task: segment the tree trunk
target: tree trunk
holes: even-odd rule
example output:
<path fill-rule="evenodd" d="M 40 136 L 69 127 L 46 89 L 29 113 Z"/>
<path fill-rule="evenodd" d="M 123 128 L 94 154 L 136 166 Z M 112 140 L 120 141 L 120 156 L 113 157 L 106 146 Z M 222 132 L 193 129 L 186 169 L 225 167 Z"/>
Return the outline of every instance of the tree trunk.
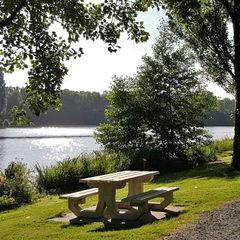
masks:
<path fill-rule="evenodd" d="M 235 76 L 236 97 L 235 121 L 235 133 L 234 137 L 233 154 L 232 164 L 231 165 L 233 169 L 239 170 L 240 168 L 240 25 L 239 16 L 240 4 L 239 0 L 235 0 L 234 3 L 234 13 L 233 26 L 235 54 L 235 60 L 234 64 Z"/>
<path fill-rule="evenodd" d="M 235 126 L 234 139 L 233 152 L 233 156 L 231 166 L 233 169 L 238 170 L 240 169 L 240 85 L 239 82 L 236 86 L 236 101 L 235 118 Z"/>

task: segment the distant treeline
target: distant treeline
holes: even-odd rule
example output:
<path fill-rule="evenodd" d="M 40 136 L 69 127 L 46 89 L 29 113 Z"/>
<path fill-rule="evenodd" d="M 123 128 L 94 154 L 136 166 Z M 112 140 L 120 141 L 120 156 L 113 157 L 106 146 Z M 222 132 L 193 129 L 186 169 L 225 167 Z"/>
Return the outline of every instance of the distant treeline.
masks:
<path fill-rule="evenodd" d="M 62 106 L 60 110 L 61 111 L 57 111 L 50 109 L 47 115 L 43 115 L 39 117 L 34 115 L 28 110 L 27 111 L 31 122 L 35 125 L 97 125 L 104 121 L 104 111 L 108 103 L 104 95 L 97 92 L 79 92 L 67 90 L 63 90 L 61 98 Z M 25 96 L 25 91 L 23 88 L 13 87 L 6 87 L 6 112 L 8 112 L 12 109 L 14 105 L 19 106 L 23 103 Z"/>
<path fill-rule="evenodd" d="M 48 114 L 39 117 L 32 114 L 27 110 L 30 117 L 30 121 L 35 125 L 39 125 L 44 126 L 49 125 L 97 125 L 102 122 L 104 122 L 104 111 L 108 104 L 108 102 L 105 97 L 105 93 L 101 94 L 97 92 L 87 92 L 81 91 L 79 92 L 67 90 L 63 90 L 61 98 L 62 104 L 61 111 L 49 110 Z M 235 101 L 227 98 L 221 100 L 216 98 L 216 104 L 215 108 L 209 114 L 209 119 L 204 120 L 204 126 L 234 126 L 234 115 Z M 8 117 L 7 113 L 12 109 L 14 105 L 19 106 L 23 103 L 25 96 L 25 91 L 23 88 L 13 87 L 6 87 L 5 92 L 5 118 L 9 118 Z"/>
<path fill-rule="evenodd" d="M 235 104 L 235 100 L 227 98 L 221 99 L 217 99 L 216 97 L 216 104 L 215 109 L 214 109 L 210 112 L 209 113 L 209 119 L 205 120 L 204 123 L 205 126 L 233 126 L 234 124 L 234 116 Z"/>

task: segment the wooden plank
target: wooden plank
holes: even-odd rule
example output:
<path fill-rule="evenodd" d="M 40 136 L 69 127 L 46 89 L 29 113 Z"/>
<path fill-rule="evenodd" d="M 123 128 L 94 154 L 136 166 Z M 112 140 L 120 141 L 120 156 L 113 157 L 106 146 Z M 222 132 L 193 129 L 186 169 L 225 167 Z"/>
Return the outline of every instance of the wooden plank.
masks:
<path fill-rule="evenodd" d="M 176 191 L 180 189 L 177 187 L 161 187 L 159 188 L 145 192 L 132 196 L 122 199 L 122 202 L 129 202 L 140 203 L 145 202 L 154 198 L 160 197 L 166 194 L 166 193 Z"/>
<path fill-rule="evenodd" d="M 122 171 L 120 172 L 107 174 L 93 177 L 88 178 L 80 179 L 80 182 L 91 183 L 89 182 L 95 183 L 93 182 L 111 183 L 118 183 L 123 182 L 134 179 L 143 177 L 152 176 L 159 174 L 159 172 L 157 171 Z"/>
<path fill-rule="evenodd" d="M 135 173 L 132 171 L 123 171 L 119 172 L 113 173 L 102 175 L 97 176 L 83 179 L 80 180 L 83 181 L 90 181 L 88 180 L 93 181 L 111 181 L 115 179 L 118 179 L 120 177 L 125 178 L 123 177 L 130 176 L 128 175 Z"/>
<path fill-rule="evenodd" d="M 127 180 L 132 179 L 143 177 L 151 175 L 154 175 L 154 172 L 143 172 L 136 171 L 123 175 L 119 175 L 119 176 L 114 178 L 113 180 L 116 181 L 123 181 Z M 156 172 L 155 175 L 157 174 Z"/>
<path fill-rule="evenodd" d="M 112 173 L 103 175 L 97 176 L 91 178 L 87 178 L 87 179 L 93 181 L 91 180 L 104 181 L 111 181 L 115 179 L 119 179 L 117 178 L 127 176 L 132 173 L 129 171 L 122 171 L 120 172 Z"/>
<path fill-rule="evenodd" d="M 94 195 L 98 193 L 98 188 L 93 188 L 89 189 L 80 191 L 67 194 L 61 195 L 58 197 L 61 199 L 76 198 L 83 198 L 89 196 Z"/>

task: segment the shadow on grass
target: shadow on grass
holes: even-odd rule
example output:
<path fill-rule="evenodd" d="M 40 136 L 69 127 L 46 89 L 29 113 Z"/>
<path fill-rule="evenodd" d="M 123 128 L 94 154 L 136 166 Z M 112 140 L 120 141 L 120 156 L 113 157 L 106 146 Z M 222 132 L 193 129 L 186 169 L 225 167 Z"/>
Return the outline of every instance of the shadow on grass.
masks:
<path fill-rule="evenodd" d="M 69 224 L 65 225 L 62 225 L 61 228 L 63 228 L 76 227 L 89 225 L 95 223 L 104 223 L 106 220 L 103 218 L 98 218 L 100 219 L 94 218 L 95 219 L 87 218 L 76 217 L 74 218 L 73 218 L 69 220 Z"/>
<path fill-rule="evenodd" d="M 108 218 L 95 219 L 75 218 L 70 221 L 70 224 L 60 226 L 63 229 L 74 227 L 79 227 L 79 226 L 83 227 L 90 224 L 97 223 L 101 223 L 97 225 L 93 225 L 93 229 L 86 231 L 89 232 L 97 232 L 116 231 L 127 230 L 132 229 L 139 228 L 143 226 L 151 224 L 155 222 L 161 221 L 175 217 L 176 217 L 185 212 L 185 209 L 177 210 L 177 211 L 173 209 L 168 209 L 161 211 L 161 213 L 155 212 L 148 212 L 146 213 L 138 219 L 136 220 L 112 220 Z"/>
<path fill-rule="evenodd" d="M 70 223 L 72 224 L 61 225 L 61 228 L 64 229 L 70 228 L 73 227 L 81 227 L 92 224 L 94 222 L 80 222 L 76 224 Z"/>
<path fill-rule="evenodd" d="M 118 231 L 134 229 L 139 228 L 143 226 L 148 224 L 152 224 L 154 222 L 144 223 L 137 221 L 119 222 L 120 221 L 112 222 L 112 223 L 105 221 L 104 223 L 103 221 L 103 226 L 97 228 L 89 231 L 90 232 L 99 232 L 114 231 Z M 159 219 L 158 221 L 160 221 Z"/>
<path fill-rule="evenodd" d="M 147 212 L 138 219 L 136 220 L 107 220 L 103 221 L 104 226 L 99 227 L 88 232 L 98 232 L 113 231 L 117 231 L 133 229 L 142 227 L 143 226 L 150 225 L 154 223 L 168 219 L 179 216 L 181 214 L 186 210 L 182 209 L 178 209 L 178 210 L 171 208 L 173 209 L 167 209 L 163 210 L 160 212 L 153 211 L 149 212 Z"/>
<path fill-rule="evenodd" d="M 127 224 L 129 223 L 123 224 L 114 224 L 104 223 L 102 227 L 99 227 L 88 232 L 100 232 L 115 231 L 130 230 L 130 229 L 139 228 L 144 225 L 142 224 Z"/>
<path fill-rule="evenodd" d="M 117 222 L 113 223 L 111 223 L 105 220 L 99 221 L 94 220 L 90 222 L 80 221 L 79 221 L 75 223 L 71 223 L 66 225 L 62 225 L 61 228 L 63 229 L 75 227 L 82 227 L 95 223 L 102 223 L 101 226 L 98 227 L 88 231 L 89 232 L 99 232 L 112 231 L 116 231 L 132 229 L 141 227 L 142 226 L 146 224 L 141 224 L 136 221 L 129 224 L 129 222 L 127 223 L 122 222 L 122 223 Z"/>
<path fill-rule="evenodd" d="M 83 227 L 92 224 L 97 223 L 101 223 L 101 226 L 99 226 L 93 229 L 88 231 L 89 232 L 103 232 L 108 231 L 125 230 L 131 229 L 135 228 L 140 227 L 143 225 L 134 226 L 127 224 L 114 224 L 106 223 L 106 221 L 100 221 L 102 222 L 97 221 L 94 221 L 90 222 L 84 222 L 72 223 L 64 225 L 61 225 L 61 228 L 64 229 L 76 227 Z"/>
<path fill-rule="evenodd" d="M 171 173 L 161 174 L 157 177 L 156 178 L 154 182 L 157 183 L 170 183 L 170 182 L 183 180 L 189 178 L 223 178 L 227 180 L 230 180 L 240 176 L 240 171 L 235 171 L 231 169 L 229 163 L 217 161 L 204 166 L 194 169 L 179 172 Z"/>

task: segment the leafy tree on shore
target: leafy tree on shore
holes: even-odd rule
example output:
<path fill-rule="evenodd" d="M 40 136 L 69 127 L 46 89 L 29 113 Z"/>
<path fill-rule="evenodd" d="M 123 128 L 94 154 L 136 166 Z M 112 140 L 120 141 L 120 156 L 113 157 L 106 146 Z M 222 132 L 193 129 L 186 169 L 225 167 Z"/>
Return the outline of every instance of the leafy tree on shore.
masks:
<path fill-rule="evenodd" d="M 115 77 L 108 99 L 110 104 L 106 111 L 107 123 L 101 124 L 96 135 L 97 140 L 103 144 L 107 150 L 111 150 L 124 152 L 128 154 L 135 154 L 141 152 L 140 156 L 148 159 L 148 167 L 160 169 L 161 161 L 182 162 L 188 162 L 187 155 L 187 151 L 194 145 L 205 142 L 207 140 L 201 120 L 211 108 L 213 100 L 199 80 L 199 73 L 195 68 L 195 59 L 188 47 L 177 38 L 175 34 L 171 33 L 166 25 L 160 25 L 160 35 L 156 43 L 153 47 L 153 56 L 143 56 L 143 63 L 140 67 L 135 77 Z M 152 154 L 157 153 L 154 159 L 150 159 Z"/>
<path fill-rule="evenodd" d="M 235 111 L 235 125 L 234 148 L 233 159 L 231 164 L 233 169 L 240 169 L 240 86 L 240 0 L 185 0 L 181 1 L 169 0 L 164 0 L 169 18 L 172 25 L 172 29 L 178 32 L 181 37 L 188 41 L 198 57 L 199 61 L 211 80 L 215 81 L 227 90 L 235 93 L 236 106 Z"/>

